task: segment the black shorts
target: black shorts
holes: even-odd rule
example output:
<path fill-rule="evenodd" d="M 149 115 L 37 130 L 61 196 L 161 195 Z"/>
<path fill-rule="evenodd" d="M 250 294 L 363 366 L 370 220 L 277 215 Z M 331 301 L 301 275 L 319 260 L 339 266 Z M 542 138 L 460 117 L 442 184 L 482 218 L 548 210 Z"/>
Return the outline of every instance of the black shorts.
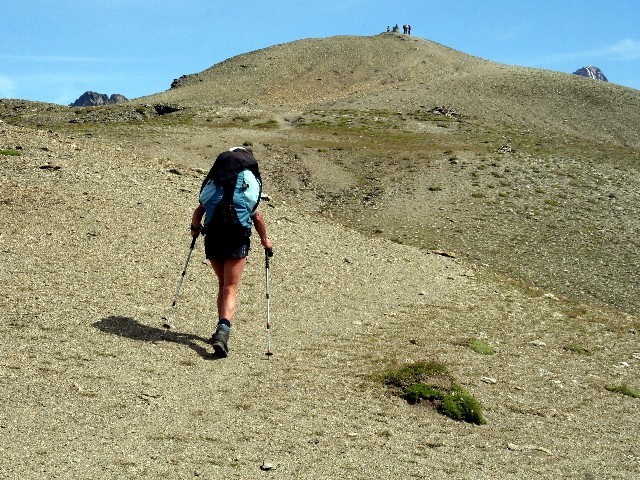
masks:
<path fill-rule="evenodd" d="M 208 260 L 213 260 L 221 264 L 230 258 L 245 258 L 248 254 L 250 247 L 250 237 L 246 236 L 217 235 L 213 233 L 205 236 L 205 255 Z"/>

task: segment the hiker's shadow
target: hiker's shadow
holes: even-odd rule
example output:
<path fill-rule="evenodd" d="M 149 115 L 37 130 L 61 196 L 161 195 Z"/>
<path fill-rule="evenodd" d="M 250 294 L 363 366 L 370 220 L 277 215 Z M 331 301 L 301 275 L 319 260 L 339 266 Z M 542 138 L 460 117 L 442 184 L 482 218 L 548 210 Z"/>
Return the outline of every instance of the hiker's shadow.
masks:
<path fill-rule="evenodd" d="M 150 326 L 141 323 L 131 317 L 117 316 L 108 316 L 100 320 L 93 324 L 94 327 L 104 332 L 135 340 L 155 343 L 164 341 L 176 343 L 188 346 L 203 358 L 208 359 L 213 359 L 217 358 L 214 354 L 209 351 L 199 343 L 207 343 L 206 339 L 196 335 L 178 332 Z"/>

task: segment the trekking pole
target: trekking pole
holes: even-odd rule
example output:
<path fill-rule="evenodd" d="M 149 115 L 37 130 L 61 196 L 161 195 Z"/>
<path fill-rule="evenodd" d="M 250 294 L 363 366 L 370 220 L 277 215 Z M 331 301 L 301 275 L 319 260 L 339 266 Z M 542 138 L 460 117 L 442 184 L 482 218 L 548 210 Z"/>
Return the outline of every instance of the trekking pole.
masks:
<path fill-rule="evenodd" d="M 181 276 L 179 280 L 168 317 L 162 317 L 165 321 L 163 324 L 163 328 L 167 329 L 171 329 L 173 326 L 171 322 L 175 309 L 179 293 L 184 279 L 186 275 L 188 265 L 198 236 L 193 236 L 189 251 L 186 260 Z"/>
<path fill-rule="evenodd" d="M 267 339 L 267 349 L 266 354 L 269 359 L 273 354 L 271 350 L 271 338 L 270 331 L 271 327 L 270 316 L 270 306 L 269 283 L 269 258 L 273 256 L 273 250 L 265 248 L 265 268 L 266 290 L 266 301 L 267 321 L 266 325 Z"/>

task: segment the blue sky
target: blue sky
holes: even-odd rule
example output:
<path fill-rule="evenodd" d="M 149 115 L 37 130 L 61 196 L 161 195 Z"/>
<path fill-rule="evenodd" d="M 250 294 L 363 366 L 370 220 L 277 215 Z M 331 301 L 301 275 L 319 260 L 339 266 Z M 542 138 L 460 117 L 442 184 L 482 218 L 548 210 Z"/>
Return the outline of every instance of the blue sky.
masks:
<path fill-rule="evenodd" d="M 534 67 L 570 73 L 583 66 L 595 65 L 601 68 L 610 81 L 640 90 L 640 0 L 410 0 L 380 1 L 350 0 L 334 1 L 280 0 L 218 1 L 196 0 L 2 0 L 3 25 L 0 31 L 0 98 L 15 98 L 69 104 L 87 90 L 109 94 L 118 93 L 134 98 L 166 90 L 174 79 L 184 74 L 199 72 L 232 56 L 294 40 L 342 35 L 373 36 L 396 24 L 411 23 L 413 34 L 464 52 L 501 63 Z"/>

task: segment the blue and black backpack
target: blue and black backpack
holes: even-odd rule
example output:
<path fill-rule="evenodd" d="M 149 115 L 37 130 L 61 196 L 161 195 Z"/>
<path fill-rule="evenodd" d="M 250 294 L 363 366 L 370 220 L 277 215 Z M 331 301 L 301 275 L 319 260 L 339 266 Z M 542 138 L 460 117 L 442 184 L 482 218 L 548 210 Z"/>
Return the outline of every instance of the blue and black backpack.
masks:
<path fill-rule="evenodd" d="M 199 200 L 205 209 L 204 233 L 250 237 L 252 222 L 251 217 L 255 214 L 261 198 L 262 184 L 258 164 L 252 153 L 241 147 L 236 147 L 219 155 L 201 186 Z"/>

